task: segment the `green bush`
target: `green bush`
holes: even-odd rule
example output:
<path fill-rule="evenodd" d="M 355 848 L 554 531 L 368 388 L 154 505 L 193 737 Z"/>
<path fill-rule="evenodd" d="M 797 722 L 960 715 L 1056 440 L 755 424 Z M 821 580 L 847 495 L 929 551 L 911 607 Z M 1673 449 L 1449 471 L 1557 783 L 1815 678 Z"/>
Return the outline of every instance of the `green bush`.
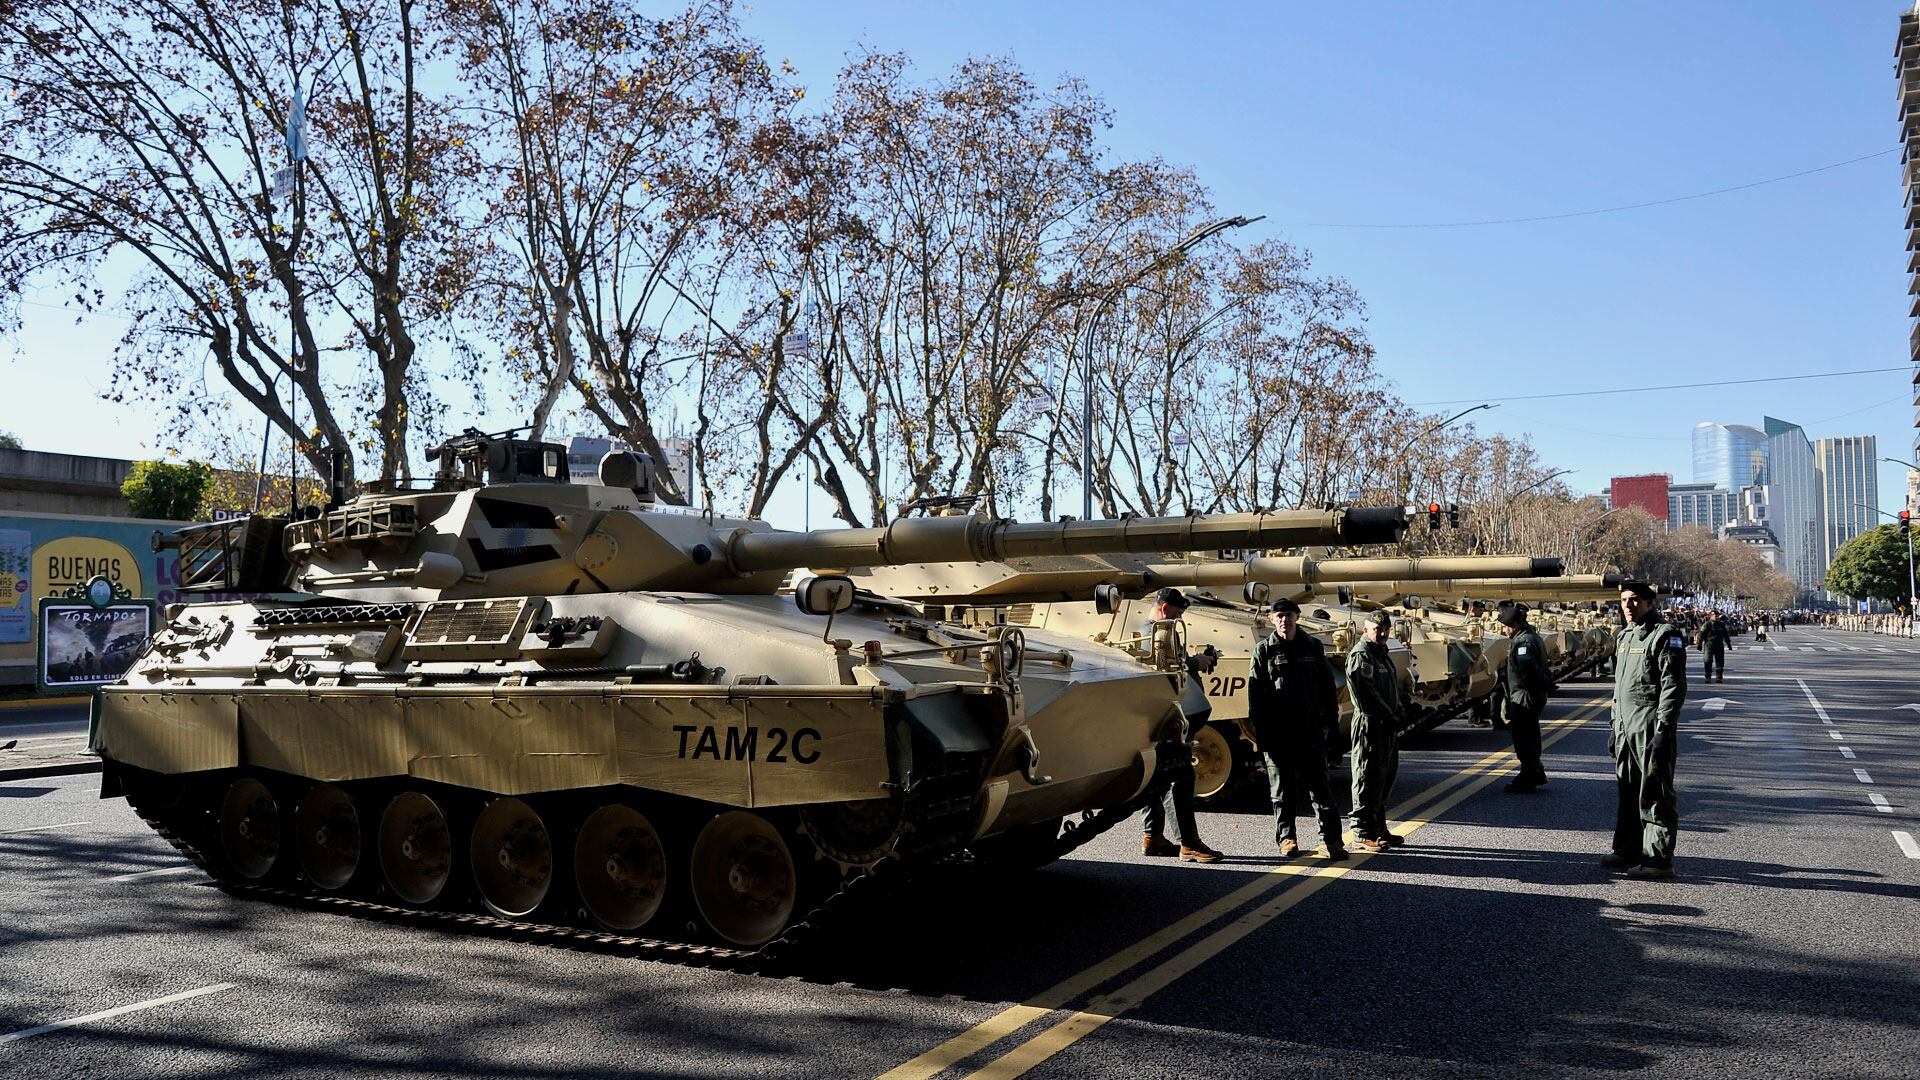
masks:
<path fill-rule="evenodd" d="M 141 461 L 134 464 L 121 489 L 134 517 L 188 521 L 198 517 L 213 477 L 211 469 L 203 463 L 194 462 L 178 465 L 158 461 Z"/>

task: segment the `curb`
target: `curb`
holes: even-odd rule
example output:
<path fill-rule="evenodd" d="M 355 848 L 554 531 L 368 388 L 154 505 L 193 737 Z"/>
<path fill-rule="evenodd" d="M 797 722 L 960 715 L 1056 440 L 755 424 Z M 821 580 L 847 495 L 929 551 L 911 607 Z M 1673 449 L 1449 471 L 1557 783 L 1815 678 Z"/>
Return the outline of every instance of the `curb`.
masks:
<path fill-rule="evenodd" d="M 39 766 L 28 766 L 15 769 L 0 769 L 0 785 L 11 781 L 101 772 L 102 763 L 96 760 L 85 762 L 72 762 L 63 764 Z"/>
<path fill-rule="evenodd" d="M 65 695 L 59 696 L 13 698 L 0 701 L 0 711 L 36 707 L 86 704 L 90 699 L 90 695 Z"/>

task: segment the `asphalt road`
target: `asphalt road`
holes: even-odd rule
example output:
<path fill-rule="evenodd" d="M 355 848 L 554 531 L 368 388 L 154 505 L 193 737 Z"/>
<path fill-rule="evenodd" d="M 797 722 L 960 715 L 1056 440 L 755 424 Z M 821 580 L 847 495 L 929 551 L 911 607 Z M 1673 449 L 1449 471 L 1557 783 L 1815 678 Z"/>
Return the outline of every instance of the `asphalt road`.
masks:
<path fill-rule="evenodd" d="M 1830 631 L 1789 630 L 1766 648 L 1740 638 L 1724 685 L 1693 683 L 1682 728 L 1679 880 L 1636 884 L 1602 870 L 1615 797 L 1604 728 L 1607 683 L 1568 683 L 1549 714 L 1548 789 L 1533 797 L 1503 794 L 1503 736 L 1454 724 L 1406 746 L 1397 797 L 1407 848 L 1330 868 L 1318 859 L 1277 860 L 1268 819 L 1257 812 L 1203 815 L 1203 833 L 1233 858 L 1214 868 L 1141 859 L 1132 827 L 1116 829 L 1061 863 L 1023 878 L 945 878 L 907 893 L 833 954 L 786 978 L 732 974 L 368 922 L 233 899 L 206 884 L 89 776 L 0 783 L 0 1076 L 729 1076 L 1032 1075 L 1036 1077 L 1302 1075 L 1463 1076 L 1920 1076 L 1920 644 Z M 131 1007 L 126 1011 L 15 1039 L 17 1033 Z"/>

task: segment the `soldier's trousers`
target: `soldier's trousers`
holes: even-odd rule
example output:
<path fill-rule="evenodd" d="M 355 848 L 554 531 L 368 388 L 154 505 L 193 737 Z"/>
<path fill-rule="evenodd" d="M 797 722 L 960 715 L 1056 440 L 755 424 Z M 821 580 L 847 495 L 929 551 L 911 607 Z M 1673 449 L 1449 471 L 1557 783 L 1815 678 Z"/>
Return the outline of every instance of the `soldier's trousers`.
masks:
<path fill-rule="evenodd" d="M 1144 832 L 1149 835 L 1167 835 L 1169 839 L 1184 846 L 1197 846 L 1200 842 L 1194 807 L 1195 777 L 1192 766 L 1191 752 L 1184 742 L 1170 741 L 1159 745 L 1158 753 L 1173 763 L 1162 769 L 1145 809 Z M 1169 816 L 1173 820 L 1170 833 L 1165 831 Z"/>
<path fill-rule="evenodd" d="M 1522 783 L 1540 784 L 1546 780 L 1541 758 L 1541 747 L 1540 710 L 1523 710 L 1510 703 L 1507 710 L 1508 722 L 1511 730 L 1514 753 L 1520 764 L 1517 780 Z"/>
<path fill-rule="evenodd" d="M 1721 645 L 1707 645 L 1704 650 L 1704 675 L 1707 679 L 1711 679 L 1718 675 L 1723 676 L 1725 665 L 1725 648 Z"/>
<path fill-rule="evenodd" d="M 1285 743 L 1275 746 L 1263 739 L 1263 746 L 1273 746 L 1263 752 L 1268 774 L 1271 800 L 1274 809 L 1276 843 L 1297 839 L 1296 818 L 1309 806 L 1317 820 L 1324 843 L 1337 847 L 1343 844 L 1339 808 L 1333 799 L 1323 746 L 1316 742 Z"/>
<path fill-rule="evenodd" d="M 1354 832 L 1361 839 L 1381 839 L 1388 835 L 1386 808 L 1397 776 L 1398 760 L 1398 740 L 1393 719 L 1368 719 L 1356 713 L 1353 723 L 1352 778 L 1353 803 L 1350 820 Z"/>
<path fill-rule="evenodd" d="M 1651 729 L 1626 728 L 1614 732 L 1618 801 L 1613 851 L 1624 859 L 1664 865 L 1672 863 L 1677 833 L 1677 803 L 1674 785 L 1677 737 L 1658 740 Z"/>

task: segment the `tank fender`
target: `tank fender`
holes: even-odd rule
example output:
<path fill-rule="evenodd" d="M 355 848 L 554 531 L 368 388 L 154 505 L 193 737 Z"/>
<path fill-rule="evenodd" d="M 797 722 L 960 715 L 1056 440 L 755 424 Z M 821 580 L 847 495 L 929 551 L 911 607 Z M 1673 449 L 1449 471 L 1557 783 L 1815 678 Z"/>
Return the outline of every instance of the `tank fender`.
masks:
<path fill-rule="evenodd" d="M 994 721 L 958 693 L 948 692 L 907 698 L 898 707 L 904 712 L 907 725 L 916 740 L 937 754 L 988 754 L 998 746 L 998 736 L 988 728 Z"/>

